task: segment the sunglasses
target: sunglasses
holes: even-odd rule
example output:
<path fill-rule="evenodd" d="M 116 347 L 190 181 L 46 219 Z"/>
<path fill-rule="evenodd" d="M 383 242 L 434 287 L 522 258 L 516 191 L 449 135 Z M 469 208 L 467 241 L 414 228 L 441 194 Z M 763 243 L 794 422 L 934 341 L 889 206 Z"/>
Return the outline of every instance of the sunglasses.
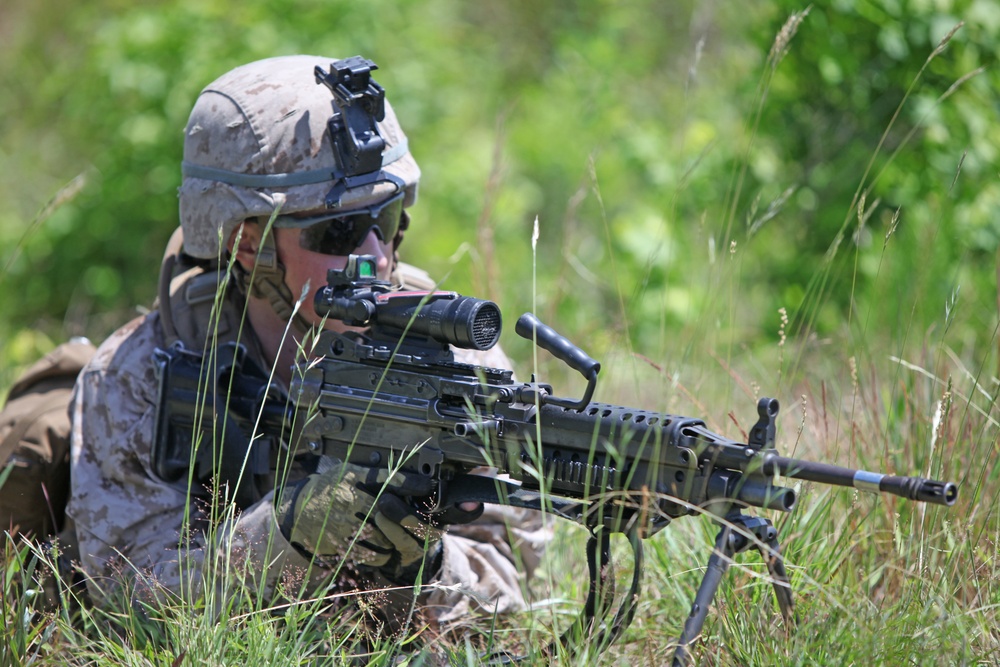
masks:
<path fill-rule="evenodd" d="M 403 192 L 387 200 L 364 208 L 331 214 L 322 214 L 303 218 L 283 215 L 279 215 L 274 222 L 275 227 L 302 229 L 298 243 L 305 250 L 328 255 L 347 256 L 362 244 L 370 231 L 374 231 L 379 240 L 384 243 L 390 242 L 395 238 L 403 223 Z"/>

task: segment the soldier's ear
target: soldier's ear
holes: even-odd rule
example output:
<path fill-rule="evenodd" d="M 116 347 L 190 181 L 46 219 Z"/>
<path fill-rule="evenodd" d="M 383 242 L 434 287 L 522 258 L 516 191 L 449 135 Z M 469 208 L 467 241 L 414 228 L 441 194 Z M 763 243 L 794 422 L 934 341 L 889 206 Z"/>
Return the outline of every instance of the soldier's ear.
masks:
<path fill-rule="evenodd" d="M 236 260 L 248 271 L 252 270 L 256 259 L 261 239 L 261 232 L 259 224 L 255 220 L 247 219 L 232 231 L 227 243 L 227 249 L 231 254 L 235 253 Z"/>

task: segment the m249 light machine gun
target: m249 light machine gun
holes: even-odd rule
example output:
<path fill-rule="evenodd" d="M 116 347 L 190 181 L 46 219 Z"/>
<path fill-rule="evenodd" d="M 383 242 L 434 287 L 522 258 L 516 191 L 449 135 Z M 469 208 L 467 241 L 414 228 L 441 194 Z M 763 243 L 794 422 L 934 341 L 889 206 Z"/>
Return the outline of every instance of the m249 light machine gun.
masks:
<path fill-rule="evenodd" d="M 467 500 L 543 509 L 577 521 L 592 530 L 588 545 L 590 589 L 580 621 L 598 632 L 605 647 L 631 622 L 640 590 L 643 538 L 653 535 L 677 517 L 699 513 L 711 514 L 721 526 L 706 572 L 680 637 L 674 663 L 687 664 L 690 644 L 697 638 L 722 578 L 735 555 L 751 547 L 759 548 L 770 571 L 781 614 L 791 623 L 793 601 L 774 526 L 768 519 L 745 513 L 748 506 L 788 512 L 795 506 L 796 491 L 774 484 L 779 476 L 901 496 L 913 500 L 951 506 L 957 498 L 956 484 L 913 477 L 899 477 L 782 457 L 774 447 L 778 401 L 766 398 L 757 403 L 758 419 L 744 444 L 712 432 L 698 419 L 591 401 L 601 365 L 529 313 L 519 318 L 515 330 L 580 372 L 589 383 L 580 400 L 556 397 L 548 384 L 514 381 L 510 371 L 456 363 L 452 347 L 489 350 L 499 339 L 502 315 L 494 303 L 449 292 L 395 292 L 375 277 L 373 257 L 352 255 L 344 271 L 329 271 L 328 283 L 315 297 L 317 312 L 367 330 L 365 334 L 322 333 L 318 348 L 321 360 L 302 364 L 292 388 L 292 399 L 316 411 L 302 434 L 318 452 L 357 464 L 387 467 L 393 464 L 433 479 L 434 496 L 411 500 L 432 518 Z M 631 587 L 611 619 L 608 590 L 609 534 L 628 535 L 635 561 Z M 508 480 L 471 474 L 481 467 L 494 468 Z"/>

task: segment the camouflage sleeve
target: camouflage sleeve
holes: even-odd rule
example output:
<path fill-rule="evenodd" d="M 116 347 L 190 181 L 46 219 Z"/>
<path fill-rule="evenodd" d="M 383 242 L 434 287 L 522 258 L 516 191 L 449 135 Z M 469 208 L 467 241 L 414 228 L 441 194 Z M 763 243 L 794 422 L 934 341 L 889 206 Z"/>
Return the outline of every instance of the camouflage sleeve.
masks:
<path fill-rule="evenodd" d="M 157 593 L 163 590 L 196 599 L 206 586 L 218 586 L 224 578 L 212 576 L 222 571 L 239 572 L 243 564 L 252 572 L 264 572 L 263 581 L 257 582 L 267 596 L 274 592 L 283 573 L 305 572 L 309 563 L 284 540 L 276 526 L 270 494 L 241 514 L 210 524 L 184 491 L 159 480 L 152 470 L 152 446 L 158 387 L 151 356 L 158 342 L 156 313 L 128 324 L 106 341 L 78 379 L 71 408 L 72 486 L 68 512 L 75 523 L 82 567 L 86 571 L 89 595 L 99 601 L 123 594 Z"/>

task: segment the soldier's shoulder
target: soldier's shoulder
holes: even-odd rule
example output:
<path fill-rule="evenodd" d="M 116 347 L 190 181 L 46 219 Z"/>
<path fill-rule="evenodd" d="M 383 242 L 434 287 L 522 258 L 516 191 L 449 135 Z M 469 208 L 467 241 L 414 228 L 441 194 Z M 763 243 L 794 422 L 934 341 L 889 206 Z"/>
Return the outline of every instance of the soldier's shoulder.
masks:
<path fill-rule="evenodd" d="M 102 372 L 128 370 L 134 370 L 149 364 L 154 350 L 162 344 L 162 333 L 160 329 L 158 312 L 154 311 L 135 318 L 118 329 L 100 344 L 95 355 L 86 368 L 87 372 Z"/>
<path fill-rule="evenodd" d="M 396 267 L 394 275 L 395 281 L 403 290 L 431 290 L 436 289 L 437 283 L 426 271 L 411 264 L 403 262 L 399 262 Z"/>

